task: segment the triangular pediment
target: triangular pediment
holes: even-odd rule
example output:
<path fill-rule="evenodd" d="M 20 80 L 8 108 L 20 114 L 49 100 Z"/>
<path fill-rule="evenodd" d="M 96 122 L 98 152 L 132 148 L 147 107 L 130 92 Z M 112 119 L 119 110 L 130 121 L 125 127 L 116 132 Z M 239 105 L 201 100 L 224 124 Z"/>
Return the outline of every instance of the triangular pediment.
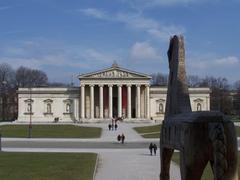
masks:
<path fill-rule="evenodd" d="M 150 79 L 151 77 L 145 74 L 141 73 L 140 73 L 126 69 L 118 67 L 112 67 L 110 68 L 98 71 L 93 72 L 91 73 L 83 74 L 78 77 L 81 79 L 83 79 L 88 78 L 86 79 L 95 78 L 93 79 L 98 78 L 110 79 L 117 78 L 126 78 L 124 79 L 131 78 L 144 78 Z"/>
<path fill-rule="evenodd" d="M 193 101 L 195 102 L 203 102 L 203 99 L 198 98 Z"/>

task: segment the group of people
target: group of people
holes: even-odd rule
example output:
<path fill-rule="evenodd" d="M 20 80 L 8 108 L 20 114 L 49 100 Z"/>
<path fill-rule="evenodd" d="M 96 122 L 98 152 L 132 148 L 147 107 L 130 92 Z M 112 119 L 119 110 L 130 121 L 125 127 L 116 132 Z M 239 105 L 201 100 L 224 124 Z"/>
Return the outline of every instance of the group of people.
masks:
<path fill-rule="evenodd" d="M 108 127 L 109 131 L 112 130 L 117 130 L 118 126 L 117 123 L 113 124 L 110 124 L 109 122 Z"/>
<path fill-rule="evenodd" d="M 120 119 L 116 118 L 113 118 L 112 121 L 112 123 L 109 123 L 108 126 L 109 131 L 112 130 L 117 130 L 118 128 L 118 126 L 117 121 Z"/>
<path fill-rule="evenodd" d="M 151 142 L 149 146 L 150 154 L 151 155 L 153 155 L 153 152 L 155 156 L 156 155 L 157 147 L 157 145 L 152 143 Z"/>
<path fill-rule="evenodd" d="M 117 137 L 117 141 L 122 143 L 123 145 L 125 140 L 125 135 L 124 134 L 120 135 L 120 133 Z"/>

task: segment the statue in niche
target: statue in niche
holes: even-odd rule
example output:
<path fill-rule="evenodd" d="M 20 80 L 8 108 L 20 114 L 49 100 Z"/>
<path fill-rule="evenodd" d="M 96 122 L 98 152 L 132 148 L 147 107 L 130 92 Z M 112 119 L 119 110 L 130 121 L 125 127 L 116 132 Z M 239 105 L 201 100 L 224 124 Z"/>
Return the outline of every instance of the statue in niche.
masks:
<path fill-rule="evenodd" d="M 170 69 L 169 78 L 166 108 L 165 113 L 165 117 L 161 128 L 160 147 L 161 165 L 160 180 L 170 180 L 169 171 L 171 158 L 175 148 L 180 151 L 180 162 L 181 180 L 200 180 L 206 165 L 210 162 L 213 172 L 215 180 L 238 180 L 237 167 L 237 141 L 234 124 L 225 116 L 222 113 L 214 111 L 202 111 L 192 112 L 191 108 L 185 69 L 184 41 L 182 36 L 175 36 L 171 38 L 168 52 L 169 68 Z"/>
<path fill-rule="evenodd" d="M 32 104 L 30 103 L 28 103 L 27 110 L 28 113 L 31 113 L 32 109 Z"/>
<path fill-rule="evenodd" d="M 66 105 L 66 112 L 69 113 L 70 113 L 70 112 L 71 108 L 70 110 L 71 106 L 68 102 Z"/>
<path fill-rule="evenodd" d="M 47 106 L 47 113 L 51 113 L 51 104 L 48 103 Z"/>

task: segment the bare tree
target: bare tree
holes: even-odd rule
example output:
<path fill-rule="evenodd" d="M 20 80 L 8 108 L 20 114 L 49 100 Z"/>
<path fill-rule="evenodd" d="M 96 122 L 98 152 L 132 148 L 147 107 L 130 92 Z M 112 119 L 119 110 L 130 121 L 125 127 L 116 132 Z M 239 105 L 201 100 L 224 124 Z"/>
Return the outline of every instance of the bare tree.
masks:
<path fill-rule="evenodd" d="M 64 83 L 58 82 L 49 82 L 48 85 L 50 87 L 68 87 L 68 85 Z"/>
<path fill-rule="evenodd" d="M 236 115 L 237 114 L 240 118 L 240 80 L 239 80 L 235 82 L 233 88 L 234 86 L 233 99 L 233 107 Z"/>
<path fill-rule="evenodd" d="M 17 86 L 20 87 L 31 87 L 42 86 L 46 86 L 48 83 L 48 78 L 45 72 L 39 70 L 27 68 L 25 67 L 19 67 L 16 71 L 16 76 Z"/>
<path fill-rule="evenodd" d="M 6 63 L 2 63 L 1 65 L 0 63 L 0 87 L 1 109 L 1 120 L 6 120 L 7 117 L 8 119 L 8 113 L 6 110 L 10 108 L 11 108 L 7 102 L 8 98 L 8 97 L 12 97 L 12 93 L 11 92 L 15 91 L 15 73 L 11 66 L 10 65 Z"/>
<path fill-rule="evenodd" d="M 199 87 L 200 83 L 201 85 L 202 80 L 199 76 L 195 75 L 188 75 L 187 78 L 189 87 Z"/>
<path fill-rule="evenodd" d="M 151 75 L 152 78 L 151 83 L 152 85 L 156 85 L 167 86 L 168 76 L 165 74 L 159 73 L 155 73 Z"/>
<path fill-rule="evenodd" d="M 232 96 L 231 98 L 229 87 L 230 87 L 227 79 L 225 78 L 220 77 L 216 78 L 211 76 L 206 76 L 199 85 L 201 87 L 206 86 L 211 88 L 210 100 L 211 110 L 218 110 L 226 114 L 232 114 L 233 107 L 232 100 Z"/>
<path fill-rule="evenodd" d="M 3 86 L 4 85 L 8 87 L 11 86 L 9 87 L 14 87 L 15 85 L 15 72 L 10 65 L 6 63 L 2 63 L 1 65 L 0 63 L 0 86 Z"/>

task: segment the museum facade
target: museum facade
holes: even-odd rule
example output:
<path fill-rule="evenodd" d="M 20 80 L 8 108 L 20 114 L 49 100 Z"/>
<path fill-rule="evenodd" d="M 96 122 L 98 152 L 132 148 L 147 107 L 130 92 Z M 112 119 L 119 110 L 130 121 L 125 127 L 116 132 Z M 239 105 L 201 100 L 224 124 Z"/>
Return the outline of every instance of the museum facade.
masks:
<path fill-rule="evenodd" d="M 79 75 L 80 85 L 79 87 L 57 87 L 21 88 L 18 89 L 18 117 L 17 121 L 22 122 L 29 122 L 31 118 L 31 122 L 54 122 L 54 119 L 59 119 L 59 122 L 91 122 L 106 121 L 116 117 L 123 117 L 125 121 L 133 122 L 136 121 L 140 121 L 163 120 L 167 93 L 167 87 L 155 86 L 150 86 L 151 77 L 149 75 L 133 71 L 120 67 L 115 63 L 109 68 L 89 73 Z M 193 111 L 210 110 L 210 88 L 189 88 L 191 105 Z"/>

